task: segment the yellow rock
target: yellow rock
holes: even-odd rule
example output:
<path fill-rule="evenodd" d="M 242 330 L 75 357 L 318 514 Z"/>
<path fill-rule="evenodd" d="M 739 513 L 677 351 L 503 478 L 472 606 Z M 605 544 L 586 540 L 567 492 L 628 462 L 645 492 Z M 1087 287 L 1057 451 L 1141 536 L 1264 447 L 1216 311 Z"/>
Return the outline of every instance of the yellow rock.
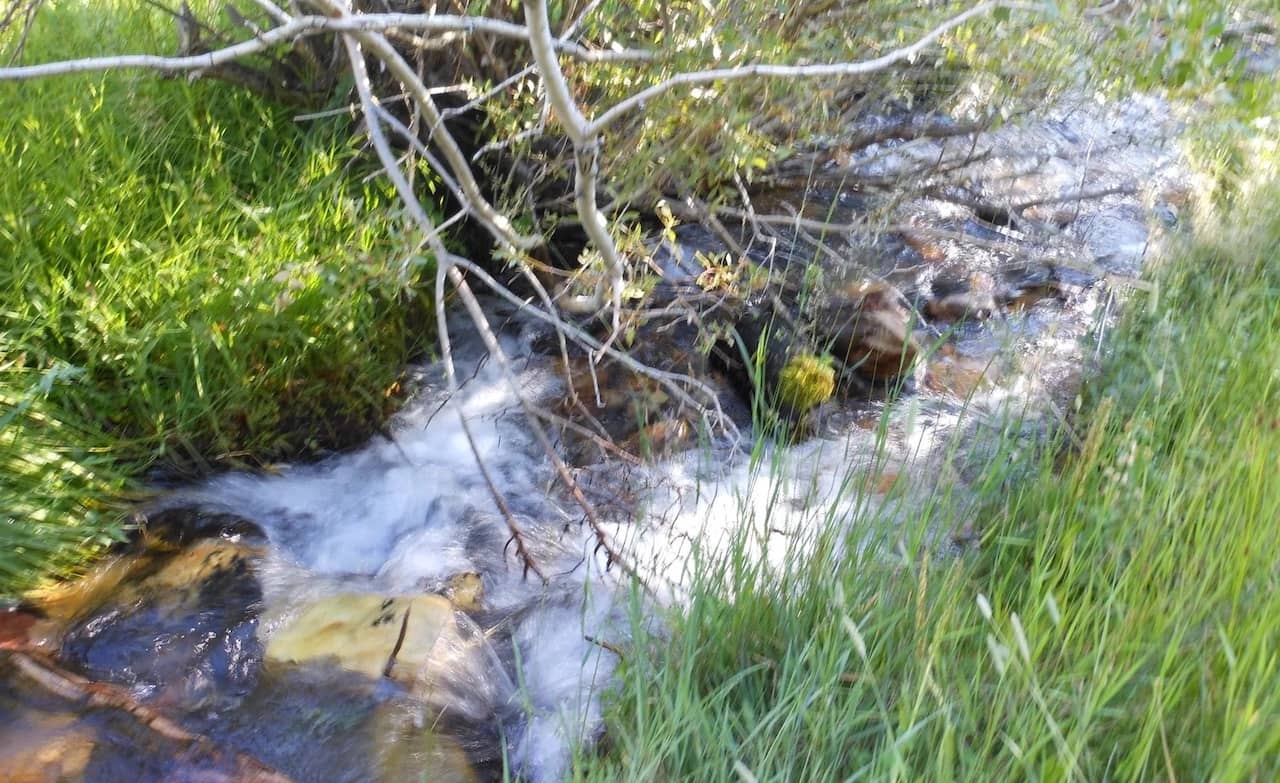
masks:
<path fill-rule="evenodd" d="M 261 547 L 211 538 L 198 541 L 172 556 L 156 573 L 149 576 L 139 585 L 139 589 L 153 593 L 179 589 L 197 591 L 209 580 L 220 572 L 232 570 L 242 561 L 255 559 L 266 551 Z"/>
<path fill-rule="evenodd" d="M 393 597 L 374 594 L 342 594 L 319 600 L 310 606 L 268 640 L 266 656 L 269 660 L 297 663 L 330 658 L 343 668 L 372 677 L 381 677 L 395 652 L 391 675 L 400 679 L 412 680 L 430 665 L 436 645 L 449 645 L 460 640 L 452 603 L 439 595 Z M 405 639 L 395 651 L 403 629 Z"/>
<path fill-rule="evenodd" d="M 483 584 L 480 574 L 473 572 L 462 572 L 452 577 L 449 581 L 446 593 L 452 600 L 455 607 L 466 612 L 473 612 L 478 611 L 482 608 L 484 595 Z"/>
<path fill-rule="evenodd" d="M 47 584 L 26 594 L 25 599 L 40 609 L 45 615 L 54 620 L 65 622 L 92 611 L 106 602 L 120 587 L 122 583 L 147 568 L 155 559 L 149 554 L 112 557 L 97 564 L 79 579 Z"/>
<path fill-rule="evenodd" d="M 35 722 L 22 721 L 20 726 L 8 725 L 0 728 L 0 768 L 7 783 L 58 783 L 81 780 L 95 745 L 94 732 L 89 727 L 80 725 L 75 717 L 68 714 L 59 714 L 46 717 Z"/>

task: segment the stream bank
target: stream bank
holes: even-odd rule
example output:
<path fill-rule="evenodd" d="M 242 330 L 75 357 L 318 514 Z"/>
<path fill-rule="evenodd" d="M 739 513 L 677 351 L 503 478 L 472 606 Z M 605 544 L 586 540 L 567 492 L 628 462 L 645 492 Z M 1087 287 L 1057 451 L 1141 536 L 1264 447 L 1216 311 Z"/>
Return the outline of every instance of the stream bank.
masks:
<path fill-rule="evenodd" d="M 111 597 L 92 589 L 62 615 L 46 601 L 43 631 L 22 634 L 79 672 L 125 687 L 133 699 L 164 709 L 224 747 L 251 754 L 296 779 L 365 779 L 408 758 L 443 775 L 462 757 L 461 774 L 494 777 L 505 759 L 528 780 L 562 780 L 575 746 L 600 734 L 600 697 L 629 638 L 635 576 L 658 603 L 680 603 L 696 567 L 731 551 L 772 568 L 813 555 L 819 532 L 832 532 L 843 547 L 893 547 L 903 536 L 923 537 L 932 553 L 957 553 L 982 531 L 980 522 L 955 512 L 951 529 L 909 530 L 941 486 L 962 510 L 968 484 L 980 482 L 992 456 L 983 446 L 1013 426 L 1032 444 L 1072 409 L 1080 380 L 1123 296 L 1195 195 L 1173 146 L 1178 123 L 1160 102 L 1139 97 L 1111 107 L 1078 100 L 990 133 L 871 146 L 858 159 L 805 161 L 803 183 L 753 200 L 753 216 L 726 227 L 754 264 L 804 259 L 819 272 L 812 302 L 790 302 L 809 344 L 830 354 L 845 312 L 863 313 L 869 284 L 886 285 L 897 345 L 918 345 L 890 380 L 862 371 L 868 351 L 836 350 L 840 381 L 833 400 L 816 410 L 811 437 L 754 448 L 752 405 L 731 377 L 712 366 L 691 368 L 721 392 L 725 414 L 739 432 L 708 432 L 672 399 L 605 366 L 601 394 L 578 394 L 614 443 L 648 443 L 649 460 L 613 459 L 564 434 L 558 444 L 570 458 L 577 483 L 599 512 L 604 548 L 523 422 L 514 392 L 470 329 L 452 328 L 463 391 L 451 400 L 439 366 L 418 368 L 416 393 L 390 435 L 355 453 L 269 475 L 230 474 L 173 493 L 147 513 L 173 516 L 182 546 L 139 565 L 118 565 Z M 500 300 L 488 303 L 523 396 L 592 433 L 593 422 L 578 419 L 547 329 Z M 119 763 L 92 723 L 99 715 L 69 717 L 11 675 L 4 710 L 26 731 L 73 738 L 86 762 L 79 775 Z M 707 294 L 697 280 L 726 249 L 725 238 L 684 226 L 654 254 L 667 285 Z M 846 191 L 846 183 L 865 178 L 937 178 L 910 200 Z M 643 331 L 648 355 L 698 359 L 690 345 L 659 341 L 667 324 L 656 318 Z M 836 229 L 873 209 L 888 210 L 895 230 L 874 236 Z M 509 544 L 511 519 L 545 582 L 527 574 Z M 655 426 L 679 423 L 687 434 L 654 450 Z M 135 774 L 176 775 L 173 758 Z M 501 489 L 510 514 L 494 508 L 489 478 Z M 167 575 L 183 561 L 202 565 L 183 577 Z M 490 477 L 477 470 L 471 440 Z"/>

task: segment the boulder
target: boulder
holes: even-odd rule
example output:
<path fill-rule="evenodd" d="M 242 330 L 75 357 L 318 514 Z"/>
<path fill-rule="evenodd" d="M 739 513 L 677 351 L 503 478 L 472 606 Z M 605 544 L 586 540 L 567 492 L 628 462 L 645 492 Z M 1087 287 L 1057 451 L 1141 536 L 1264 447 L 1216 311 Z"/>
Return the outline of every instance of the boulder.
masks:
<path fill-rule="evenodd" d="M 445 648 L 462 642 L 453 604 L 440 595 L 386 596 L 375 594 L 340 594 L 321 599 L 306 606 L 267 642 L 266 660 L 290 663 L 328 660 L 345 669 L 376 679 L 386 675 L 412 682 L 430 668 L 435 660 L 437 646 Z"/>
<path fill-rule="evenodd" d="M 916 316 L 903 294 L 892 286 L 878 281 L 862 280 L 847 284 L 833 291 L 817 312 L 813 323 L 818 345 L 829 344 L 832 355 L 847 368 L 874 379 L 887 380 L 909 373 L 922 350 L 912 331 L 917 322 Z"/>

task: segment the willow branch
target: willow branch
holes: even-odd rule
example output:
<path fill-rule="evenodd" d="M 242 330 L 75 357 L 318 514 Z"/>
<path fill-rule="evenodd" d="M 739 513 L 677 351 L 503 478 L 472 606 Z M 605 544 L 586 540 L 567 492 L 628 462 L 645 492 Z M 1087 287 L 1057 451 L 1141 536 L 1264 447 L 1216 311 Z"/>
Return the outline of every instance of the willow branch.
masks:
<path fill-rule="evenodd" d="M 593 129 L 573 98 L 556 55 L 545 0 L 524 0 L 525 16 L 528 24 L 530 48 L 541 75 L 548 100 L 574 146 L 575 172 L 575 204 L 578 215 L 591 243 L 601 255 L 606 269 L 609 292 L 609 307 L 611 315 L 611 334 L 604 346 L 610 345 L 620 332 L 623 292 L 625 284 L 625 263 L 608 229 L 608 221 L 598 207 L 596 190 L 599 152 L 598 131 Z"/>
<path fill-rule="evenodd" d="M 649 101 L 677 87 L 754 78 L 808 79 L 860 76 L 884 70 L 898 63 L 914 59 L 943 35 L 975 18 L 988 13 L 997 8 L 1036 10 L 1040 7 L 1030 4 L 997 0 L 982 3 L 947 20 L 911 44 L 894 50 L 882 56 L 865 61 L 823 64 L 797 65 L 755 64 L 678 74 L 622 100 L 595 119 L 584 131 L 584 135 L 595 136 L 628 113 L 641 107 Z M 532 37 L 531 46 L 537 47 Z M 530 20 L 530 29 L 535 28 Z M 526 0 L 527 8 L 531 0 Z"/>
<path fill-rule="evenodd" d="M 17 67 L 0 68 L 0 80 L 26 80 L 79 73 L 137 69 L 172 71 L 190 71 L 211 68 L 244 58 L 302 37 L 328 32 L 371 32 L 392 29 L 463 33 L 468 35 L 479 33 L 527 41 L 531 32 L 524 26 L 491 18 L 457 15 L 392 13 L 358 14 L 344 13 L 336 17 L 316 15 L 297 16 L 248 40 L 203 54 L 173 57 L 147 54 L 94 57 Z M 653 53 L 640 50 L 591 50 L 571 41 L 555 39 L 551 42 L 552 49 L 585 61 L 620 61 L 647 62 L 654 59 Z M 335 3 L 326 2 L 321 6 L 342 8 Z"/>
<path fill-rule="evenodd" d="M 459 258 L 447 250 L 430 218 L 414 194 L 384 135 L 359 45 L 353 36 L 344 36 L 343 41 L 348 53 L 365 117 L 368 123 L 370 139 L 388 176 L 411 214 L 423 229 L 429 246 L 461 301 L 492 359 L 499 368 L 521 407 L 536 439 L 551 462 L 559 478 L 583 510 L 596 540 L 596 549 L 605 551 L 609 565 L 616 564 L 639 584 L 648 590 L 642 578 L 612 546 L 594 506 L 587 500 L 548 437 L 533 405 L 523 393 L 506 356 L 478 300 L 457 267 Z M 456 395 L 458 388 L 455 371 L 451 359 L 445 365 L 451 395 Z M 436 290 L 438 318 L 442 310 L 443 286 Z M 473 454 L 479 463 L 483 457 L 473 450 Z M 514 525 L 514 519 L 508 519 L 508 525 Z"/>

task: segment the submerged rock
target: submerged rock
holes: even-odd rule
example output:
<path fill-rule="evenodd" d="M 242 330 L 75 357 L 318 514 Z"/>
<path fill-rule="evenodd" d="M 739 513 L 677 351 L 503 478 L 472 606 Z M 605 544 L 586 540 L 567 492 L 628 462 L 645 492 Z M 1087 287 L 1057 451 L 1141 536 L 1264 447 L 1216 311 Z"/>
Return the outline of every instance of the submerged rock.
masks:
<path fill-rule="evenodd" d="M 957 280 L 935 280 L 932 285 L 931 296 L 925 301 L 924 312 L 932 318 L 944 321 L 953 321 L 967 319 L 986 320 L 998 311 L 995 277 L 987 273 L 978 272 Z"/>
<path fill-rule="evenodd" d="M 462 644 L 452 604 L 445 597 L 434 595 L 392 597 L 370 594 L 341 594 L 322 599 L 303 608 L 299 614 L 271 637 L 266 650 L 267 660 L 291 663 L 329 660 L 348 670 L 373 678 L 388 676 L 413 680 L 428 670 L 436 659 L 433 654 L 439 644 L 442 649 Z"/>
<path fill-rule="evenodd" d="M 5 715 L 6 720 L 0 721 L 0 768 L 7 783 L 59 783 L 82 780 L 96 744 L 96 731 L 68 713 L 40 714 L 28 713 L 24 715 Z"/>
<path fill-rule="evenodd" d="M 257 617 L 262 595 L 253 573 L 253 564 L 262 554 L 262 548 L 219 539 L 204 539 L 170 556 L 143 553 L 132 564 L 116 563 L 112 573 L 129 572 L 128 580 L 118 583 L 108 598 L 70 626 L 61 643 L 61 657 L 94 678 L 130 686 L 138 696 L 157 699 L 188 709 L 211 698 L 221 699 L 250 687 L 262 653 L 256 637 Z"/>

